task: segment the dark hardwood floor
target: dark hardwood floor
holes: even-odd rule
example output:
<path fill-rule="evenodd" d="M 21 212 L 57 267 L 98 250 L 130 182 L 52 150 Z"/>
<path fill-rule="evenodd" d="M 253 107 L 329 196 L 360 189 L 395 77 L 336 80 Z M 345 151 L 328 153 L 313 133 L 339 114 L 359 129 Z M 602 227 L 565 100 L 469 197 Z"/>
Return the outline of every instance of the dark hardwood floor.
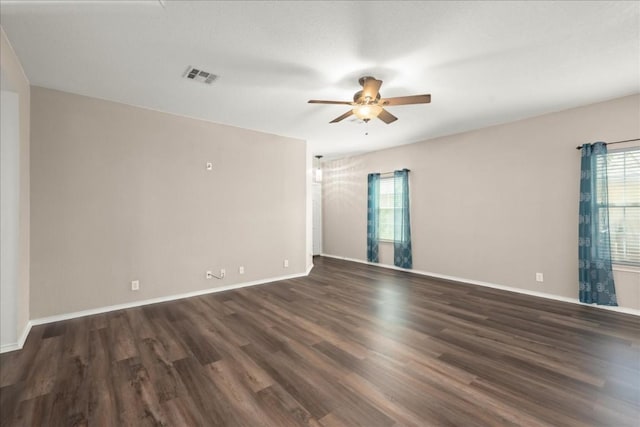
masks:
<path fill-rule="evenodd" d="M 23 350 L 1 355 L 0 402 L 1 426 L 132 426 L 155 425 L 192 426 L 512 426 L 637 426 L 640 418 L 640 318 L 582 306 L 445 281 L 333 259 L 318 258 L 309 277 L 33 327 Z"/>

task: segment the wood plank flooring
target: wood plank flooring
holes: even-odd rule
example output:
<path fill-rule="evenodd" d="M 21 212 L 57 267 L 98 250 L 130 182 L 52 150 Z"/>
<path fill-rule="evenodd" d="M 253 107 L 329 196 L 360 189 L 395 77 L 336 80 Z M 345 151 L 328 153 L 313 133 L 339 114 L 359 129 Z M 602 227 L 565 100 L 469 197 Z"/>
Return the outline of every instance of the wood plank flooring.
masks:
<path fill-rule="evenodd" d="M 0 356 L 0 418 L 2 426 L 328 426 L 637 426 L 640 415 L 640 318 L 633 316 L 474 286 L 454 283 L 334 259 L 315 258 L 316 266 L 308 277 L 33 327 L 23 350 Z"/>

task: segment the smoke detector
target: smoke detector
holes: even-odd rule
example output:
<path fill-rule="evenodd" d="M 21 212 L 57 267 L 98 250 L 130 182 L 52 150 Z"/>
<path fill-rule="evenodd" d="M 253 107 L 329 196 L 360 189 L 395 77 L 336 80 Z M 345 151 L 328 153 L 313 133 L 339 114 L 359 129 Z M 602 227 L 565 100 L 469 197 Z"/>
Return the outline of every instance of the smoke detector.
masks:
<path fill-rule="evenodd" d="M 183 75 L 183 77 L 192 80 L 204 83 L 209 85 L 213 83 L 213 82 L 218 76 L 206 71 L 195 68 L 196 67 L 189 66 Z"/>

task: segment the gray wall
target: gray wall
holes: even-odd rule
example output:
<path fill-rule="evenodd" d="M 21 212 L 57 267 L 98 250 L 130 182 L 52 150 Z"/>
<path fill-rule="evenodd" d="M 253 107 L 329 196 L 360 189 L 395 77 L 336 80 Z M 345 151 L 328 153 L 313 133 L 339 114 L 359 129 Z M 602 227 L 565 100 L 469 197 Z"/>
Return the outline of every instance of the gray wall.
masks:
<path fill-rule="evenodd" d="M 196 291 L 208 288 L 302 273 L 306 271 L 306 145 L 303 141 L 220 125 L 42 88 L 32 87 L 32 186 L 31 317 L 35 318 Z M 226 268 L 225 280 L 205 280 L 205 271 Z M 140 280 L 140 292 L 130 291 L 130 280 Z M 205 169 L 205 162 L 213 162 L 213 172 Z M 246 273 L 240 276 L 238 267 L 245 266 Z M 289 259 L 289 268 L 283 268 L 283 259 Z"/>
<path fill-rule="evenodd" d="M 326 163 L 323 183 L 324 253 L 366 261 L 366 177 L 368 172 L 384 172 L 406 167 L 410 169 L 411 213 L 414 269 L 433 273 L 557 295 L 577 299 L 577 217 L 580 154 L 575 147 L 586 142 L 623 140 L 640 137 L 640 96 L 636 95 L 461 134 L 431 140 Z M 615 277 L 621 306 L 640 310 L 640 273 L 616 270 Z M 381 243 L 382 264 L 393 264 L 391 244 Z M 535 282 L 535 272 L 544 272 L 544 283 Z"/>
<path fill-rule="evenodd" d="M 3 30 L 0 27 L 0 63 L 1 89 L 17 95 L 18 107 L 18 130 L 19 145 L 16 153 L 18 161 L 15 165 L 15 176 L 18 182 L 11 184 L 17 191 L 17 206 L 8 207 L 17 217 L 17 230 L 11 230 L 17 240 L 10 245 L 14 253 L 10 254 L 13 269 L 12 282 L 7 284 L 3 283 L 2 287 L 8 286 L 12 288 L 10 293 L 15 305 L 15 311 L 10 314 L 14 322 L 15 333 L 9 339 L 0 338 L 0 342 L 4 345 L 13 344 L 9 341 L 21 339 L 29 321 L 30 269 L 30 177 L 29 173 L 30 159 L 30 86 L 22 67 Z M 4 248 L 5 234 L 2 230 L 2 243 Z M 8 206 L 2 206 L 3 217 Z M 3 313 L 2 321 L 6 320 Z M 6 164 L 3 158 L 3 168 Z M 5 268 L 4 263 L 0 268 Z"/>

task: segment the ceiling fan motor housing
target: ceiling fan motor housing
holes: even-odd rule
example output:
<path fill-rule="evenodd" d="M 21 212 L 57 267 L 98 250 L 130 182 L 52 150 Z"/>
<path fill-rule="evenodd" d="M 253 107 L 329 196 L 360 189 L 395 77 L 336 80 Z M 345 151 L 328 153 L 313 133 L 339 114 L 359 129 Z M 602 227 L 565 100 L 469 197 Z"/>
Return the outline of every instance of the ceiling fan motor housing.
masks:
<path fill-rule="evenodd" d="M 362 96 L 363 92 L 362 90 L 357 92 L 356 92 L 353 97 L 355 103 L 359 104 L 370 103 L 377 103 L 381 98 L 381 96 L 379 92 L 378 93 L 375 100 L 373 100 L 369 99 L 368 101 Z"/>
<path fill-rule="evenodd" d="M 360 85 L 364 87 L 365 82 L 370 79 L 372 80 L 376 80 L 375 77 L 371 76 L 362 76 L 364 77 L 360 77 L 358 81 Z"/>

